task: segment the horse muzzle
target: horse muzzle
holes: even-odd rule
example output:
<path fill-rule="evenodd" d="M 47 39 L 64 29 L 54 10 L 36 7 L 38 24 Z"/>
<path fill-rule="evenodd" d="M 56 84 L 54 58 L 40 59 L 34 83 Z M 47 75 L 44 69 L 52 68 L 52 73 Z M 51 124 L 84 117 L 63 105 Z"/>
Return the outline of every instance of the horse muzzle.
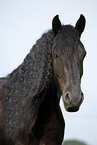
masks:
<path fill-rule="evenodd" d="M 80 106 L 82 103 L 84 99 L 84 95 L 81 91 L 80 95 L 77 95 L 81 97 L 71 97 L 69 92 L 64 95 L 62 97 L 66 111 L 71 112 L 77 112 L 79 110 Z M 73 99 L 72 100 L 72 98 L 73 98 Z"/>

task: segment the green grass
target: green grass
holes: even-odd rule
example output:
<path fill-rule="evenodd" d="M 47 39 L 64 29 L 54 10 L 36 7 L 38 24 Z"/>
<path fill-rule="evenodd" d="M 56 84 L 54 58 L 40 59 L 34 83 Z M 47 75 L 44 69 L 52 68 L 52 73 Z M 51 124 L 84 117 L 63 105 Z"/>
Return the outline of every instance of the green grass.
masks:
<path fill-rule="evenodd" d="M 64 142 L 63 145 L 88 145 L 85 143 L 80 141 L 74 140 L 68 140 Z"/>

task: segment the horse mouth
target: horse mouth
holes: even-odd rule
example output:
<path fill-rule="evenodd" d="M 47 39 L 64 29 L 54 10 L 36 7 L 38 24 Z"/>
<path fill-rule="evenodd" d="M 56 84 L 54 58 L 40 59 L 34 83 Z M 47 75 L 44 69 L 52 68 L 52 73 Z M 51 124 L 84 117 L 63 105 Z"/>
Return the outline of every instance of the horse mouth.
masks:
<path fill-rule="evenodd" d="M 77 112 L 79 109 L 79 107 L 70 107 L 65 110 L 68 112 Z"/>

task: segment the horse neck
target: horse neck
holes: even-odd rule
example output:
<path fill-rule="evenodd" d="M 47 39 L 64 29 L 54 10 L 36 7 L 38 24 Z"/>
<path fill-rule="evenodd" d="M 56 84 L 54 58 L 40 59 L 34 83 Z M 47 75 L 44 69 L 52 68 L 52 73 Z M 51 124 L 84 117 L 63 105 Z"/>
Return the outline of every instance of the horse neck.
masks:
<path fill-rule="evenodd" d="M 15 137 L 20 130 L 25 130 L 29 132 L 29 131 L 35 123 L 40 105 L 42 102 L 45 96 L 45 94 L 41 95 L 39 94 L 42 94 L 43 90 L 47 89 L 50 83 L 52 73 L 52 69 L 51 62 L 52 64 L 51 55 L 51 49 L 54 37 L 52 32 L 51 31 L 46 34 L 43 35 L 42 38 L 37 41 L 36 45 L 34 45 L 30 52 L 24 60 L 24 62 L 15 70 L 8 76 L 8 78 L 7 82 L 3 85 L 2 90 L 2 98 L 3 118 L 3 122 L 7 135 L 8 133 L 11 138 L 11 135 L 14 139 Z M 46 92 L 44 91 L 47 95 L 47 90 Z"/>
<path fill-rule="evenodd" d="M 21 99 L 26 97 L 27 96 L 35 96 L 41 92 L 45 87 L 49 83 L 52 72 L 52 67 L 51 50 L 53 42 L 54 36 L 53 32 L 52 31 L 48 31 L 50 32 L 45 33 L 36 43 L 32 48 L 30 52 L 26 57 L 24 60 L 24 62 L 8 76 L 8 79 L 6 85 L 5 83 L 6 87 L 5 89 L 7 93 L 9 87 L 10 91 L 14 90 L 12 95 L 15 95 L 15 93 L 17 97 L 16 97 L 17 99 L 19 95 Z"/>

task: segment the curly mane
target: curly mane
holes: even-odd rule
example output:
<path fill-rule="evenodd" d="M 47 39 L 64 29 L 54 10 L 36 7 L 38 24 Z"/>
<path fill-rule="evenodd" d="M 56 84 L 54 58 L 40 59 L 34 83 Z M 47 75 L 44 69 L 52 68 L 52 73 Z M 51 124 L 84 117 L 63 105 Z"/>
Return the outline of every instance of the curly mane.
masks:
<path fill-rule="evenodd" d="M 26 131 L 27 129 L 29 133 L 29 131 L 34 124 L 36 120 L 38 111 L 38 109 L 44 97 L 44 95 L 40 96 L 39 95 L 44 89 L 46 90 L 49 86 L 52 76 L 52 66 L 51 49 L 53 41 L 54 35 L 52 31 L 50 31 L 46 33 L 42 35 L 42 36 L 36 43 L 32 48 L 29 54 L 25 58 L 23 63 L 8 76 L 7 82 L 3 85 L 2 90 L 2 103 L 3 121 L 4 129 L 9 136 L 10 137 L 15 138 L 20 130 L 22 131 L 22 129 Z"/>

